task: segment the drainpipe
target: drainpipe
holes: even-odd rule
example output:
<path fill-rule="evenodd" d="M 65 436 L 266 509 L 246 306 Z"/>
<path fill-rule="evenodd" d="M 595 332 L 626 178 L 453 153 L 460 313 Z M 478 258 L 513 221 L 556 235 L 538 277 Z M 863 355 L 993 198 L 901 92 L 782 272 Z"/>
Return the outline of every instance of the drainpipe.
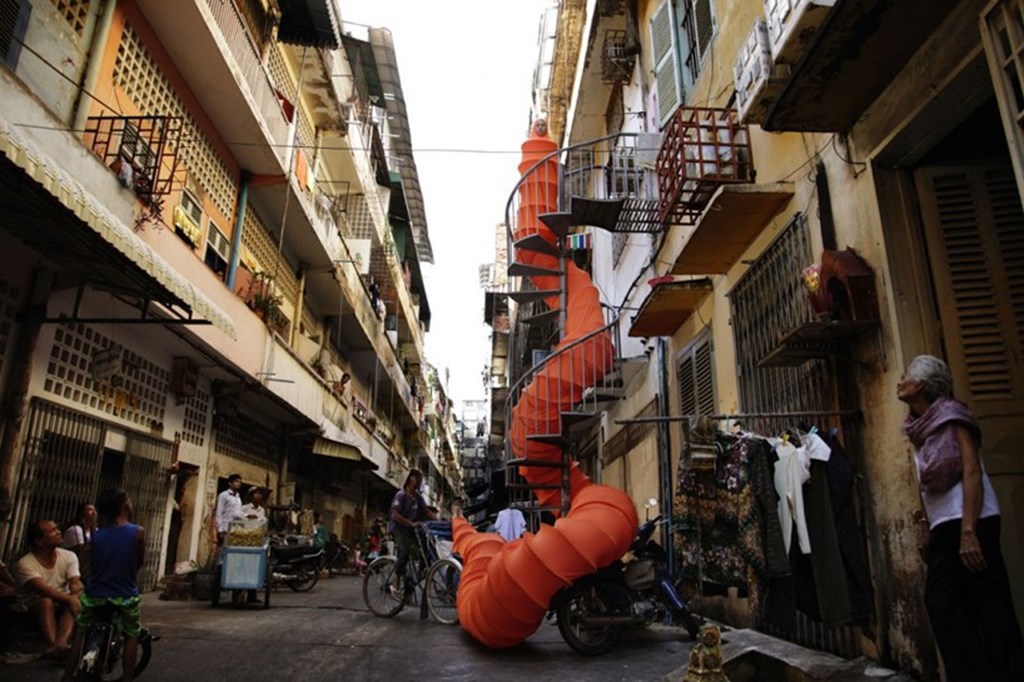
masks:
<path fill-rule="evenodd" d="M 300 275 L 297 288 L 296 297 L 294 303 L 294 320 L 290 330 L 289 345 L 294 349 L 295 347 L 298 330 L 303 314 L 304 295 L 308 268 L 302 264 L 300 271 Z"/>
<path fill-rule="evenodd" d="M 236 220 L 233 233 L 231 250 L 227 275 L 226 284 L 230 291 L 234 291 L 242 244 L 243 226 L 247 208 L 247 195 L 251 174 L 243 169 L 240 179 L 240 187 L 236 211 Z"/>
<path fill-rule="evenodd" d="M 663 417 L 669 417 L 669 398 L 666 359 L 666 342 L 664 338 L 657 338 L 657 351 L 658 373 L 660 378 L 659 393 L 659 416 L 663 418 L 658 422 L 659 470 L 661 505 L 661 512 L 667 522 L 662 528 L 662 544 L 666 553 L 669 573 L 674 583 L 675 575 L 674 567 L 673 528 L 672 516 L 673 510 L 671 456 L 669 422 Z"/>
<path fill-rule="evenodd" d="M 74 132 L 79 133 L 85 128 L 88 118 L 91 102 L 90 93 L 94 92 L 99 80 L 102 58 L 110 33 L 114 11 L 117 4 L 116 0 L 106 0 L 102 10 L 92 37 L 88 60 L 81 91 L 79 92 L 78 101 L 72 126 Z"/>

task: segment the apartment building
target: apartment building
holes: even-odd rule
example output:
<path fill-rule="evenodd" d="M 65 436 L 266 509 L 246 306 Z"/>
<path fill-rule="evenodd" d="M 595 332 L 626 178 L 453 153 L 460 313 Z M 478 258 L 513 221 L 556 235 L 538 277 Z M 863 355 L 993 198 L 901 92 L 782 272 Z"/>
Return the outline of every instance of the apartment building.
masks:
<path fill-rule="evenodd" d="M 599 289 L 616 346 L 613 381 L 593 376 L 588 393 L 606 392 L 606 400 L 563 408 L 561 433 L 536 435 L 568 441 L 574 455 L 599 480 L 623 488 L 638 502 L 657 496 L 665 513 L 679 515 L 677 496 L 694 452 L 688 426 L 695 415 L 716 416 L 721 429 L 775 436 L 816 427 L 843 444 L 852 466 L 851 502 L 857 530 L 852 546 L 866 558 L 857 614 L 828 624 L 798 609 L 786 627 L 771 623 L 747 588 L 695 595 L 700 608 L 735 625 L 756 627 L 804 644 L 850 656 L 865 653 L 937 680 L 937 663 L 923 599 L 924 569 L 918 551 L 919 494 L 895 385 L 911 358 L 924 352 L 946 357 L 955 375 L 955 394 L 979 416 L 986 439 L 982 454 L 1002 506 L 1004 551 L 1019 613 L 1024 604 L 1024 548 L 1019 541 L 1021 460 L 1013 446 L 1024 428 L 1019 279 L 1024 159 L 1020 121 L 1019 0 L 968 0 L 887 2 L 830 0 L 583 0 L 561 3 L 546 16 L 531 112 L 545 118 L 559 150 L 558 212 L 567 236 L 589 234 L 590 252 L 583 264 L 562 241 L 562 262 L 572 259 L 586 269 Z M 537 299 L 552 296 L 523 275 L 512 292 L 507 386 L 539 374 L 557 358 L 543 355 L 560 340 L 558 327 L 545 327 Z M 533 246 L 518 244 L 522 181 L 507 206 L 509 274 L 532 274 L 518 263 Z M 833 306 L 817 310 L 801 275 L 817 263 Z M 678 529 L 663 541 L 678 550 Z M 507 415 L 515 409 L 517 393 L 512 389 Z"/>
<path fill-rule="evenodd" d="M 383 512 L 407 471 L 422 462 L 451 460 L 450 420 L 430 439 L 423 391 L 429 374 L 423 347 L 431 315 L 420 266 L 433 258 L 391 33 L 382 28 L 342 35 L 343 5 L 334 0 L 307 3 L 267 0 L 116 1 L 17 0 L 0 9 L 0 166 L 6 190 L 2 199 L 3 321 L 0 390 L 5 411 L 0 460 L 0 548 L 9 561 L 20 555 L 27 521 L 41 516 L 66 522 L 77 505 L 112 484 L 129 490 L 150 543 L 142 584 L 148 589 L 178 562 L 205 559 L 214 544 L 212 509 L 229 473 L 240 472 L 246 485 L 268 488 L 271 502 L 323 511 L 328 528 L 345 538 L 357 538 L 368 518 Z M 458 471 L 435 466 L 438 491 L 457 487 Z"/>

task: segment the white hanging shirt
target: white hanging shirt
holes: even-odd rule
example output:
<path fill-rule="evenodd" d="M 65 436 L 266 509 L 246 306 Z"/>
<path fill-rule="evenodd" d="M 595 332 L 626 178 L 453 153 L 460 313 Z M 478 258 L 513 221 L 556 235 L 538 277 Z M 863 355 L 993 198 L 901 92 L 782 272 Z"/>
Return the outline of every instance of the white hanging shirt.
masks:
<path fill-rule="evenodd" d="M 831 449 L 824 441 L 821 437 L 816 434 L 809 434 L 802 437 L 802 443 L 807 452 L 809 459 L 828 462 L 831 455 Z"/>
<path fill-rule="evenodd" d="M 519 538 L 525 532 L 526 526 L 524 516 L 520 510 L 512 508 L 507 508 L 499 512 L 495 524 L 496 531 L 507 541 L 511 541 Z"/>
<path fill-rule="evenodd" d="M 774 476 L 774 486 L 779 497 L 778 510 L 786 552 L 790 551 L 793 524 L 796 525 L 797 539 L 802 554 L 809 554 L 811 549 L 804 508 L 802 485 L 810 478 L 810 459 L 805 447 L 797 448 L 792 443 L 778 439 L 768 439 L 774 445 L 779 461 L 775 463 Z"/>

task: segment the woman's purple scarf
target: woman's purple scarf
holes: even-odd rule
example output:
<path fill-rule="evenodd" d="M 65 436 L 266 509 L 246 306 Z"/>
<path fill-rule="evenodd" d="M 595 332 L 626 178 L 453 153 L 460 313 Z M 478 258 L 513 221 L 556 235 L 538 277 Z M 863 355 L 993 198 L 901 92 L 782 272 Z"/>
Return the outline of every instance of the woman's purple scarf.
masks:
<path fill-rule="evenodd" d="M 963 425 L 969 430 L 976 444 L 980 446 L 980 427 L 972 414 L 964 404 L 951 398 L 941 397 L 934 401 L 922 415 L 916 418 L 908 416 L 904 424 L 904 431 L 917 449 L 916 457 L 918 461 L 921 489 L 926 492 L 941 493 L 952 487 L 962 479 L 962 462 L 956 432 L 956 425 Z"/>

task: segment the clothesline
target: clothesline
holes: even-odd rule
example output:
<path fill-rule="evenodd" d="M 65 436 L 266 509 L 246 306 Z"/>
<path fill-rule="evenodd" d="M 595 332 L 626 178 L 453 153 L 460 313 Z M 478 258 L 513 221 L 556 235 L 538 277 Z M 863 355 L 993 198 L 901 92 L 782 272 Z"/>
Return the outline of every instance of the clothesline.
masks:
<path fill-rule="evenodd" d="M 858 409 L 851 410 L 823 411 L 773 412 L 702 415 L 691 414 L 687 415 L 677 415 L 642 417 L 615 420 L 616 424 L 622 425 L 658 422 L 676 422 L 685 421 L 702 416 L 715 420 L 767 418 L 799 418 L 837 416 L 859 416 L 863 413 Z"/>

